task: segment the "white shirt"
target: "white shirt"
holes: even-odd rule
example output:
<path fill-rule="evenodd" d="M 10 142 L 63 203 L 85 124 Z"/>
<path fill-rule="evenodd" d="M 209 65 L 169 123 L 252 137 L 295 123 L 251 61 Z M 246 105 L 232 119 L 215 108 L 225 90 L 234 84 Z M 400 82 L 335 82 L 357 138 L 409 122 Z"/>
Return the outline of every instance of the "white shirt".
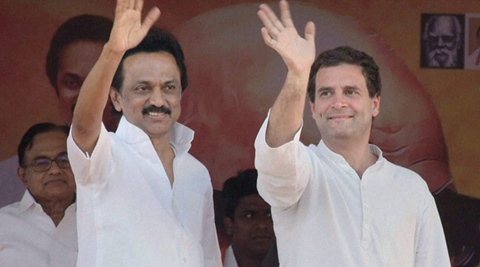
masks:
<path fill-rule="evenodd" d="M 225 252 L 224 267 L 238 267 L 238 266 L 233 250 L 232 246 L 230 245 Z"/>
<path fill-rule="evenodd" d="M 175 180 L 172 187 L 161 162 L 147 134 L 122 117 L 116 133 L 108 133 L 103 125 L 98 141 L 90 158 L 85 155 L 76 145 L 70 135 L 67 142 L 68 152 L 77 185 L 77 210 L 79 242 L 78 267 L 139 266 L 222 266 L 214 222 L 212 185 L 207 169 L 201 163 L 188 153 L 193 139 L 193 131 L 177 122 L 173 128 L 170 142 L 176 154 L 173 164 Z"/>
<path fill-rule="evenodd" d="M 480 56 L 480 48 L 476 48 L 470 55 L 466 55 L 465 57 L 464 68 L 467 69 L 480 69 L 480 65 L 477 61 Z M 467 53 L 466 51 L 465 53 Z"/>
<path fill-rule="evenodd" d="M 76 229 L 75 204 L 70 205 L 66 211 L 64 217 L 57 227 L 49 216 L 45 213 L 40 205 L 36 202 L 28 191 L 26 191 L 21 201 L 11 204 L 0 209 L 0 266 L 5 267 L 63 267 L 76 266 L 77 253 L 78 251 Z"/>
<path fill-rule="evenodd" d="M 366 170 L 361 179 L 342 156 L 331 151 L 321 141 L 318 146 L 311 145 L 307 147 L 299 141 L 300 131 L 295 135 L 294 140 L 276 148 L 269 147 L 264 140 L 268 118 L 262 126 L 255 142 L 256 153 L 255 165 L 258 170 L 258 192 L 271 205 L 280 263 L 283 266 L 379 266 L 383 267 L 392 266 L 404 267 L 408 266 L 431 267 L 450 266 L 444 234 L 434 200 L 425 182 L 419 175 L 405 168 L 394 165 L 386 160 L 378 147 L 371 145 L 371 151 L 378 156 L 377 162 Z"/>

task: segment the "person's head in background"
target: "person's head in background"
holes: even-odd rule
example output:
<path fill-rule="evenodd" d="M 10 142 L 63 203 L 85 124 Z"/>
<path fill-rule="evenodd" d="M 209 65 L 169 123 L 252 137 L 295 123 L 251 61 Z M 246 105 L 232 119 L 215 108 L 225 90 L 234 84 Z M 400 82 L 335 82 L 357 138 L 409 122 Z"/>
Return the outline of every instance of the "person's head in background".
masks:
<path fill-rule="evenodd" d="M 67 153 L 66 143 L 69 130 L 68 126 L 52 124 L 53 123 L 38 123 L 29 128 L 20 141 L 18 148 L 19 167 L 18 172 L 19 177 L 36 202 L 41 205 L 43 209 L 52 219 L 56 225 L 62 220 L 64 211 L 75 201 L 75 195 L 76 187 L 73 173 L 71 169 Z"/>
<path fill-rule="evenodd" d="M 69 19 L 59 27 L 52 38 L 46 60 L 46 73 L 51 84 L 54 88 L 58 97 L 60 110 L 64 123 L 70 125 L 72 121 L 73 112 L 77 99 L 79 91 L 87 75 L 97 60 L 102 50 L 104 45 L 109 39 L 110 33 L 113 23 L 111 19 L 105 17 L 94 15 L 84 14 Z M 117 112 L 109 101 L 105 108 L 103 115 L 103 121 L 106 127 L 110 131 L 115 131 L 122 114 Z"/>
<path fill-rule="evenodd" d="M 460 67 L 460 60 L 462 56 L 460 52 L 462 48 L 462 28 L 458 19 L 456 16 L 442 15 L 430 17 L 426 22 L 422 38 L 425 48 L 426 64 L 430 67 L 440 67 L 451 68 Z"/>
<path fill-rule="evenodd" d="M 256 169 L 248 169 L 243 171 L 239 172 L 237 176 L 232 177 L 225 181 L 222 191 L 222 196 L 224 200 L 225 213 L 224 214 L 224 223 L 226 231 L 231 237 L 232 241 L 232 248 L 237 262 L 239 266 L 260 266 L 265 257 L 272 247 L 275 241 L 275 237 L 273 229 L 273 223 L 271 215 L 270 206 L 262 199 L 258 193 L 256 185 L 258 175 Z"/>

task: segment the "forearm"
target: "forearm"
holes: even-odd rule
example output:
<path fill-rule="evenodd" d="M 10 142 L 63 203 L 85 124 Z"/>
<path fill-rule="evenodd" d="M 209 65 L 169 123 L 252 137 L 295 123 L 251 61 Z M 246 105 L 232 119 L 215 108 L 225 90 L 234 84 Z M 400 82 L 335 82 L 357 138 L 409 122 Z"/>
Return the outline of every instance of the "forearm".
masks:
<path fill-rule="evenodd" d="M 94 147 L 100 131 L 103 111 L 108 99 L 112 81 L 124 52 L 111 51 L 108 42 L 104 47 L 102 52 L 98 60 L 88 75 L 84 82 L 80 91 L 74 112 L 72 123 L 72 131 L 73 137 L 78 146 L 84 151 L 91 152 Z"/>
<path fill-rule="evenodd" d="M 285 82 L 272 108 L 266 134 L 266 141 L 269 146 L 273 147 L 277 147 L 286 143 L 292 140 L 295 134 L 300 128 L 302 123 L 306 97 L 306 93 L 308 82 L 309 70 L 298 73 L 295 73 L 291 71 L 288 72 Z"/>

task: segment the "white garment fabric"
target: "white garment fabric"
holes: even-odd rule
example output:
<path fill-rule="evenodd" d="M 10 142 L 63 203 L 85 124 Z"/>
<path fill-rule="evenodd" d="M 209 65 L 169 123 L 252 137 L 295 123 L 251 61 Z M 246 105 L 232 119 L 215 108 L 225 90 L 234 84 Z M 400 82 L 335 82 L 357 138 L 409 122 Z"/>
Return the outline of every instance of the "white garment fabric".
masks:
<path fill-rule="evenodd" d="M 271 206 L 278 249 L 279 261 L 282 266 L 380 266 L 385 267 L 426 266 L 445 267 L 450 266 L 446 243 L 441 223 L 434 200 L 424 180 L 414 172 L 389 162 L 383 157 L 380 148 L 370 145 L 371 152 L 379 157 L 377 162 L 366 170 L 361 179 L 342 156 L 329 150 L 322 141 L 317 145 L 304 146 L 299 140 L 301 128 L 296 134 L 293 140 L 277 148 L 270 148 L 265 141 L 268 116 L 259 132 L 255 142 L 256 153 L 255 165 L 258 170 L 258 192 Z"/>
<path fill-rule="evenodd" d="M 18 156 L 15 155 L 0 162 L 0 208 L 12 203 L 20 201 L 25 192 L 25 187 L 18 177 L 17 170 L 19 166 L 18 161 Z"/>
<path fill-rule="evenodd" d="M 470 55 L 466 55 L 465 57 L 465 61 L 464 63 L 465 69 L 480 69 L 480 62 L 478 62 L 478 60 L 480 56 L 480 48 L 476 48 Z"/>
<path fill-rule="evenodd" d="M 38 205 L 27 189 L 21 201 L 11 204 L 0 209 L 0 266 L 5 267 L 72 267 L 76 266 L 76 262 L 78 250 L 77 243 L 76 220 L 75 212 L 76 208 L 75 204 L 70 205 L 65 212 L 64 217 L 57 227 L 49 216 L 43 210 L 39 203 Z"/>
<path fill-rule="evenodd" d="M 230 245 L 225 252 L 224 267 L 238 267 L 238 266 L 233 250 L 232 246 Z"/>
<path fill-rule="evenodd" d="M 141 129 L 131 124 L 123 117 L 120 122 L 116 133 L 108 133 L 103 125 L 93 153 L 88 157 L 78 148 L 70 135 L 67 141 L 68 152 L 77 185 L 77 218 L 79 241 L 78 267 L 163 266 L 221 266 L 221 258 L 215 229 L 211 180 L 206 167 L 188 153 L 193 139 L 193 131 L 177 122 L 172 130 L 170 142 L 176 154 L 173 164 L 175 180 L 172 186 L 149 138 Z"/>

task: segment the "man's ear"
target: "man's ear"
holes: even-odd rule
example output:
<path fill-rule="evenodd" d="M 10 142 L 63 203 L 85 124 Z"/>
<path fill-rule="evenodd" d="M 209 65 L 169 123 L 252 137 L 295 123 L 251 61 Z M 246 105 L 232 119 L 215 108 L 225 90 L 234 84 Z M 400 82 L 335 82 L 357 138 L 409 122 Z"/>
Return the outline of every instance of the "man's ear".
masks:
<path fill-rule="evenodd" d="M 310 101 L 310 100 L 308 101 L 310 105 L 311 115 L 314 120 L 315 120 L 315 115 L 316 117 L 315 110 L 315 103 Z"/>
<path fill-rule="evenodd" d="M 377 95 L 372 99 L 372 117 L 377 117 L 380 111 L 380 97 L 381 96 Z"/>
<path fill-rule="evenodd" d="M 223 222 L 224 220 L 224 225 L 226 233 L 230 236 L 234 235 L 233 234 L 234 223 L 231 218 L 230 218 L 226 216 L 225 215 Z"/>
<path fill-rule="evenodd" d="M 20 167 L 18 167 L 17 172 L 19 178 L 26 188 L 27 188 L 27 184 L 26 173 L 25 175 L 26 170 L 24 168 Z"/>
<path fill-rule="evenodd" d="M 121 98 L 121 94 L 114 88 L 112 87 L 111 86 L 109 95 L 112 103 L 116 111 L 117 110 L 118 112 L 122 112 Z"/>

